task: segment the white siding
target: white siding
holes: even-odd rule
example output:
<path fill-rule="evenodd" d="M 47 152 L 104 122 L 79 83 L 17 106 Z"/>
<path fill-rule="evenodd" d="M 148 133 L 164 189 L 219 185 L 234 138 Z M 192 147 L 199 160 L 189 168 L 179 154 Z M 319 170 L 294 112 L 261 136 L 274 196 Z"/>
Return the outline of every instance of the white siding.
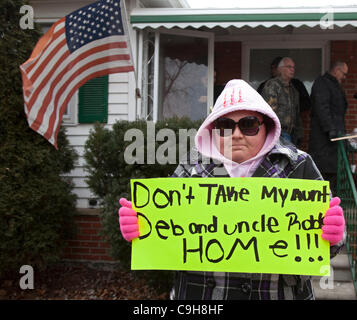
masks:
<path fill-rule="evenodd" d="M 76 125 L 65 125 L 67 130 L 67 136 L 71 146 L 75 149 L 79 156 L 79 158 L 75 165 L 75 168 L 67 176 L 71 177 L 74 184 L 74 188 L 73 192 L 77 195 L 77 208 L 89 208 L 89 199 L 96 198 L 96 197 L 90 190 L 86 182 L 86 171 L 84 170 L 85 160 L 83 157 L 84 151 L 84 147 L 90 133 L 90 130 L 94 128 L 94 125 L 90 124 L 78 124 Z M 128 120 L 129 106 L 129 83 L 130 81 L 128 73 L 124 73 L 120 74 L 113 74 L 109 75 L 109 85 L 108 108 L 108 122 L 106 126 L 107 128 L 111 128 L 114 123 L 118 120 Z"/>

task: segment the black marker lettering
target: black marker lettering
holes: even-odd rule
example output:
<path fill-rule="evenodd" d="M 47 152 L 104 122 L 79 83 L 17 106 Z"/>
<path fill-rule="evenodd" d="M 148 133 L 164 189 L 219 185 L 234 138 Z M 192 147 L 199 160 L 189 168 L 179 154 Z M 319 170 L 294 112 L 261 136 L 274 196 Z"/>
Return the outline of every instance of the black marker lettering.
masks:
<path fill-rule="evenodd" d="M 314 234 L 315 240 L 315 244 L 316 248 L 319 248 L 319 238 L 318 234 Z"/>
<path fill-rule="evenodd" d="M 211 218 L 213 219 L 212 224 L 209 224 L 208 227 L 208 231 L 211 233 L 216 233 L 217 231 L 217 218 L 218 217 L 214 216 Z"/>
<path fill-rule="evenodd" d="M 269 198 L 273 196 L 273 201 L 276 202 L 277 202 L 277 191 L 276 187 L 273 187 L 271 191 L 269 192 L 266 186 L 263 186 L 262 189 L 262 193 L 261 198 L 262 200 L 266 198 L 265 197 Z"/>
<path fill-rule="evenodd" d="M 232 256 L 234 252 L 237 245 L 239 244 L 242 248 L 244 250 L 248 250 L 251 245 L 253 244 L 253 246 L 255 257 L 256 262 L 259 262 L 259 256 L 258 252 L 257 241 L 256 237 L 252 237 L 247 244 L 248 245 L 244 245 L 244 243 L 238 238 L 236 238 L 236 239 L 231 249 L 231 250 L 226 258 L 226 260 L 229 260 Z"/>
<path fill-rule="evenodd" d="M 281 197 L 282 201 L 281 207 L 283 208 L 284 206 L 285 201 L 288 195 L 288 189 L 285 189 L 285 191 L 283 194 L 282 189 L 279 189 L 279 193 Z"/>
<path fill-rule="evenodd" d="M 327 191 L 327 187 L 323 185 L 323 191 L 317 190 L 309 190 L 311 191 L 301 190 L 296 188 L 292 190 L 292 194 L 290 200 L 293 201 L 297 201 L 295 200 L 302 201 L 321 201 L 321 197 L 324 203 L 326 202 L 329 197 L 329 193 Z"/>
<path fill-rule="evenodd" d="M 142 208 L 146 206 L 149 202 L 150 196 L 150 192 L 148 188 L 143 184 L 137 181 L 134 182 L 133 191 L 133 198 L 134 206 L 137 208 Z M 137 190 L 139 186 L 143 188 L 147 191 L 147 200 L 145 204 L 139 205 L 137 199 Z"/>
<path fill-rule="evenodd" d="M 191 200 L 193 200 L 195 198 L 192 194 L 192 186 L 190 186 L 189 189 L 189 193 L 186 197 L 187 200 L 188 198 L 188 204 L 191 204 Z"/>
<path fill-rule="evenodd" d="M 224 259 L 224 250 L 222 246 L 219 241 L 215 239 L 210 239 L 212 240 L 209 240 L 206 246 L 205 254 L 208 261 L 213 263 L 217 263 Z M 213 259 L 209 258 L 208 253 L 208 251 L 211 245 L 214 245 L 212 244 L 217 244 L 221 251 L 221 256 L 215 259 Z"/>
<path fill-rule="evenodd" d="M 146 238 L 151 234 L 152 228 L 151 222 L 149 221 L 145 215 L 139 212 L 137 212 L 137 216 L 139 217 L 140 216 L 144 218 L 147 222 L 149 226 L 150 229 L 148 233 L 144 235 L 140 234 L 139 239 L 142 240 Z"/>
<path fill-rule="evenodd" d="M 202 229 L 204 229 L 205 234 L 207 231 L 207 225 L 203 224 L 190 223 L 189 226 L 189 230 L 191 234 L 195 234 L 197 233 L 201 234 L 203 232 Z"/>
<path fill-rule="evenodd" d="M 279 230 L 273 230 L 273 227 L 275 227 L 279 226 L 279 224 L 278 220 L 274 217 L 270 217 L 269 216 L 267 225 L 269 232 L 274 233 L 279 232 Z"/>
<path fill-rule="evenodd" d="M 222 201 L 225 202 L 227 201 L 226 196 L 225 189 L 224 185 L 219 185 L 218 190 L 217 194 L 216 192 L 216 197 L 215 204 L 217 205 L 219 204 L 219 200 L 221 196 L 222 197 Z"/>
<path fill-rule="evenodd" d="M 217 184 L 199 184 L 200 187 L 206 187 L 208 188 L 207 197 L 207 204 L 210 204 L 211 198 L 211 190 L 213 187 L 217 187 Z"/>
<path fill-rule="evenodd" d="M 319 229 L 322 227 L 323 223 L 323 218 L 322 213 L 319 213 L 319 215 L 317 219 L 316 218 L 315 220 L 313 215 L 310 215 L 309 219 L 303 220 L 302 222 L 302 226 L 303 230 L 306 230 Z"/>
<path fill-rule="evenodd" d="M 290 217 L 288 227 L 288 231 L 290 231 L 290 229 L 293 225 L 297 224 L 298 226 L 298 230 L 302 229 L 301 228 L 300 222 L 299 222 L 297 218 L 297 214 L 293 212 L 290 212 L 285 215 L 286 217 Z"/>
<path fill-rule="evenodd" d="M 168 237 L 161 234 L 159 230 L 164 229 L 164 230 L 168 230 L 170 227 L 166 222 L 162 220 L 158 220 L 155 226 L 156 231 L 158 235 L 161 239 L 166 240 Z"/>
<path fill-rule="evenodd" d="M 224 233 L 227 235 L 231 235 L 235 233 L 237 228 L 237 224 L 235 224 L 235 226 L 232 232 L 228 232 L 228 229 L 227 224 L 224 224 L 223 230 L 224 228 Z"/>
<path fill-rule="evenodd" d="M 183 238 L 183 262 L 186 263 L 187 261 L 187 253 L 190 252 L 198 252 L 200 257 L 200 261 L 201 263 L 203 262 L 202 259 L 203 250 L 202 247 L 202 236 L 199 236 L 199 247 L 195 249 L 187 249 L 187 239 L 185 238 Z"/>
<path fill-rule="evenodd" d="M 231 187 L 229 186 L 226 187 L 227 191 L 227 196 L 229 201 L 233 201 L 231 200 L 237 201 L 238 199 L 238 192 L 236 191 L 234 186 Z"/>
<path fill-rule="evenodd" d="M 176 194 L 177 196 L 177 205 L 180 206 L 181 204 L 181 195 L 179 191 L 177 190 L 170 190 L 169 192 L 170 204 L 171 206 L 174 202 L 174 196 L 172 195 Z"/>
<path fill-rule="evenodd" d="M 250 194 L 248 189 L 244 188 L 242 188 L 239 193 L 239 195 L 240 199 L 244 201 L 248 201 L 248 199 L 246 199 L 242 196 L 247 195 L 249 195 Z"/>
<path fill-rule="evenodd" d="M 298 234 L 296 234 L 296 242 L 297 250 L 300 250 L 300 238 Z"/>
<path fill-rule="evenodd" d="M 163 208 L 167 207 L 170 203 L 170 199 L 166 192 L 163 190 L 159 188 L 157 188 L 154 193 L 153 196 L 153 201 L 156 207 L 159 208 Z M 167 201 L 166 203 L 161 205 L 162 204 L 158 204 L 156 198 L 158 193 L 159 193 L 163 194 Z"/>
<path fill-rule="evenodd" d="M 286 241 L 282 240 L 278 240 L 278 241 L 274 243 L 275 244 L 269 246 L 270 249 L 272 249 L 274 255 L 281 258 L 287 256 L 287 254 L 279 254 L 274 251 L 277 249 L 287 249 L 288 244 L 287 243 Z"/>
<path fill-rule="evenodd" d="M 171 218 L 170 220 L 172 231 L 174 236 L 180 236 L 184 234 L 184 229 L 179 225 L 174 224 L 173 220 Z"/>

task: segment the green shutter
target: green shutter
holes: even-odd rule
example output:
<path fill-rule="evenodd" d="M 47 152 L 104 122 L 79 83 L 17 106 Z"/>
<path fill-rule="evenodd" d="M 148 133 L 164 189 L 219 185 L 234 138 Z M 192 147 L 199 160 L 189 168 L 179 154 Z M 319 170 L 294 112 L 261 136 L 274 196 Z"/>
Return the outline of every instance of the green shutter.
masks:
<path fill-rule="evenodd" d="M 79 90 L 78 113 L 78 123 L 92 123 L 96 122 L 107 123 L 108 117 L 108 75 L 92 79 L 83 85 Z"/>

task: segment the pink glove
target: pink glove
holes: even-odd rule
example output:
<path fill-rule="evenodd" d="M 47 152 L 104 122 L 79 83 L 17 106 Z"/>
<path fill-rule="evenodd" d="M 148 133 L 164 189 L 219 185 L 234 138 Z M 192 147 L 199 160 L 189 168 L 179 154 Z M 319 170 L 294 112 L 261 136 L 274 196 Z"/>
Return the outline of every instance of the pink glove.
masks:
<path fill-rule="evenodd" d="M 340 202 L 340 198 L 335 197 L 330 200 L 330 208 L 326 212 L 323 222 L 324 224 L 322 228 L 323 233 L 322 233 L 321 237 L 326 240 L 330 242 L 330 245 L 334 245 L 341 241 L 343 238 L 345 227 L 345 222 L 343 213 L 343 209 L 339 206 Z"/>
<path fill-rule="evenodd" d="M 122 206 L 119 210 L 119 220 L 120 228 L 123 238 L 129 242 L 136 238 L 140 236 L 139 230 L 137 214 L 132 208 L 132 203 L 126 199 L 122 197 L 119 201 L 119 202 Z"/>

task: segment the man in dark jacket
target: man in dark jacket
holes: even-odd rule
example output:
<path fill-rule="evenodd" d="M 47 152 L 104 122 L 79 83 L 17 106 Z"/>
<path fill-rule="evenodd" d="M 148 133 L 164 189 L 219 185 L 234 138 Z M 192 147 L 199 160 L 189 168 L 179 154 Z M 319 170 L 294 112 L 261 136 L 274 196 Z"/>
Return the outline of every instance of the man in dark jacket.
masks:
<path fill-rule="evenodd" d="M 332 142 L 329 140 L 345 133 L 345 115 L 347 108 L 347 102 L 345 93 L 341 86 L 341 82 L 345 79 L 349 68 L 345 62 L 338 61 L 332 64 L 330 71 L 319 77 L 315 81 L 312 88 L 311 97 L 312 104 L 311 119 L 311 125 L 309 145 L 309 152 L 325 179 L 330 181 L 332 190 L 336 191 L 337 155 L 337 142 Z"/>

